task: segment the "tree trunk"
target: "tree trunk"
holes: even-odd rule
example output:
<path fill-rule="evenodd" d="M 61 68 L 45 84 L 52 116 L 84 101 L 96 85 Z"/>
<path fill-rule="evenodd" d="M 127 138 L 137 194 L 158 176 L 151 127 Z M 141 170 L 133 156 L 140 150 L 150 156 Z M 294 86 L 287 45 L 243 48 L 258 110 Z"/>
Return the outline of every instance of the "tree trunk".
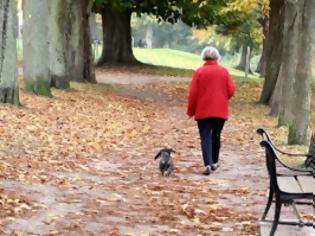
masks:
<path fill-rule="evenodd" d="M 249 46 L 248 44 L 244 44 L 242 47 L 242 51 L 240 60 L 239 65 L 235 68 L 239 70 L 245 71 L 246 67 L 246 61 L 247 51 L 247 47 Z M 252 51 L 253 50 L 250 50 L 249 61 L 249 72 L 252 73 L 250 66 L 250 62 Z"/>
<path fill-rule="evenodd" d="M 153 30 L 151 26 L 147 26 L 146 33 L 146 38 L 147 48 L 152 48 L 153 46 Z"/>
<path fill-rule="evenodd" d="M 94 83 L 96 82 L 93 61 L 92 51 L 90 37 L 89 15 L 91 11 L 91 6 L 92 0 L 84 0 L 80 1 L 74 0 L 67 0 L 66 29 L 66 61 L 69 79 L 74 81 L 81 82 L 85 81 Z"/>
<path fill-rule="evenodd" d="M 49 39 L 49 52 L 50 66 L 51 82 L 51 86 L 60 89 L 68 89 L 70 86 L 69 80 L 67 75 L 67 71 L 65 49 L 65 23 L 66 5 L 64 0 L 55 0 L 53 1 L 49 1 L 49 10 L 50 8 L 49 17 L 49 27 L 48 31 Z"/>
<path fill-rule="evenodd" d="M 80 2 L 75 0 L 67 0 L 66 11 L 67 11 L 66 18 L 66 62 L 69 79 L 70 80 L 80 81 L 84 81 L 83 72 L 84 64 L 83 45 L 82 28 L 82 23 L 83 17 L 81 11 Z"/>
<path fill-rule="evenodd" d="M 315 133 L 314 131 L 311 137 L 309 149 L 309 153 L 314 154 L 315 154 Z"/>
<path fill-rule="evenodd" d="M 267 42 L 266 38 L 268 34 L 268 28 L 269 26 L 268 19 L 269 18 L 265 17 L 262 22 L 261 24 L 263 28 L 263 34 L 264 36 L 262 48 L 262 53 L 259 62 L 257 66 L 256 72 L 260 74 L 261 77 L 265 77 L 266 58 L 266 52 Z"/>
<path fill-rule="evenodd" d="M 103 26 L 103 49 L 102 54 L 97 64 L 99 66 L 110 64 L 137 64 L 139 63 L 134 56 L 132 50 L 131 27 L 130 23 L 131 21 L 131 11 L 123 11 L 111 8 L 112 7 L 104 7 L 101 12 L 102 16 Z"/>
<path fill-rule="evenodd" d="M 83 75 L 84 81 L 90 82 L 92 83 L 96 83 L 96 79 L 94 65 L 94 60 L 92 48 L 91 30 L 90 27 L 90 18 L 92 11 L 93 0 L 84 0 L 82 5 L 83 19 L 83 26 L 82 24 L 83 29 L 84 49 L 83 47 L 84 62 L 84 66 Z"/>
<path fill-rule="evenodd" d="M 93 41 L 98 40 L 97 28 L 96 15 L 95 13 L 91 13 L 89 19 L 90 28 L 91 36 L 91 40 L 93 44 Z"/>
<path fill-rule="evenodd" d="M 292 100 L 293 120 L 292 124 L 290 125 L 288 143 L 291 144 L 307 144 L 307 130 L 309 125 L 310 119 L 311 108 L 312 70 L 314 55 L 315 43 L 315 0 L 304 0 L 304 6 L 301 7 L 302 11 L 301 16 L 301 26 L 299 34 L 300 37 L 298 60 L 296 71 L 296 80 L 294 86 L 294 99 Z"/>
<path fill-rule="evenodd" d="M 264 71 L 263 67 L 264 61 L 264 46 L 262 50 L 262 51 L 258 64 L 257 63 L 256 73 L 259 73 L 261 77 L 265 76 L 263 75 Z"/>
<path fill-rule="evenodd" d="M 283 68 L 281 64 L 276 84 L 273 94 L 270 100 L 270 104 L 269 104 L 271 107 L 270 115 L 273 116 L 277 117 L 279 114 L 281 97 L 283 96 L 282 90 L 284 81 L 285 79 L 283 75 Z"/>
<path fill-rule="evenodd" d="M 17 105 L 19 104 L 19 91 L 17 75 L 17 51 L 16 47 L 17 29 L 18 25 L 17 21 L 16 2 L 15 0 L 2 0 L 0 3 L 0 103 L 9 103 Z"/>
<path fill-rule="evenodd" d="M 42 95 L 51 97 L 52 95 L 50 89 L 51 82 L 51 78 L 49 72 L 49 58 L 48 29 L 47 19 L 48 13 L 48 0 L 28 0 L 24 2 L 24 20 L 23 35 L 24 67 L 24 71 L 25 89 L 34 93 L 38 95 Z"/>
<path fill-rule="evenodd" d="M 265 48 L 266 52 L 266 56 L 265 61 L 266 61 L 265 70 L 265 79 L 263 88 L 262 93 L 260 99 L 260 103 L 268 105 L 269 103 L 275 87 L 279 72 L 281 63 L 282 53 L 283 28 L 283 24 L 284 10 L 283 11 L 284 0 L 270 0 L 270 6 L 271 10 L 270 11 L 269 26 L 268 33 L 266 37 L 266 44 Z"/>
<path fill-rule="evenodd" d="M 282 95 L 280 101 L 279 118 L 278 122 L 279 126 L 283 125 L 287 125 L 291 124 L 293 116 L 292 107 L 292 103 L 294 99 L 293 88 L 295 80 L 296 67 L 297 63 L 298 52 L 299 36 L 299 26 L 303 9 L 303 0 L 298 1 L 294 0 L 285 0 L 285 10 L 284 33 L 283 49 L 282 58 L 282 69 L 284 80 L 282 90 Z"/>

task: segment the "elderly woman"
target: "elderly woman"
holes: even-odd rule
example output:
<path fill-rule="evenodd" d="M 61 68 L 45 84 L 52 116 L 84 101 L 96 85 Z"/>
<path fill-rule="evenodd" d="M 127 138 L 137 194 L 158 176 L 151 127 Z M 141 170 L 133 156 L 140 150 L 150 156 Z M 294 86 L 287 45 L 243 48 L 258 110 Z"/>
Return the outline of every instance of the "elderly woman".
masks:
<path fill-rule="evenodd" d="M 220 59 L 220 55 L 217 49 L 213 47 L 206 47 L 201 54 L 202 59 L 205 61 L 204 65 L 197 70 L 194 75 L 190 85 L 187 114 L 190 117 L 194 117 L 197 122 L 201 141 L 201 147 L 205 169 L 203 173 L 205 175 L 209 175 L 211 171 L 215 171 L 219 166 L 219 155 L 221 143 L 220 138 L 223 127 L 225 122 L 228 118 L 228 107 L 229 99 L 234 95 L 235 87 L 234 82 L 229 74 L 228 70 L 221 66 L 216 62 Z"/>

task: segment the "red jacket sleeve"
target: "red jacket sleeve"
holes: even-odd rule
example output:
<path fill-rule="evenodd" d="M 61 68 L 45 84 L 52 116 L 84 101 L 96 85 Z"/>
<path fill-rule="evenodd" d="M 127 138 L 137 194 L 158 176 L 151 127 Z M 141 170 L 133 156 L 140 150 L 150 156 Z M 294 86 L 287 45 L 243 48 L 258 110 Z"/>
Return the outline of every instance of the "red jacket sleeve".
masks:
<path fill-rule="evenodd" d="M 197 72 L 195 72 L 191 82 L 190 84 L 190 88 L 189 92 L 188 101 L 187 115 L 191 117 L 195 115 L 195 112 L 197 100 L 197 81 L 198 77 Z"/>
<path fill-rule="evenodd" d="M 235 84 L 232 78 L 228 72 L 228 79 L 227 77 L 228 87 L 228 97 L 230 100 L 231 96 L 232 98 L 235 92 Z"/>

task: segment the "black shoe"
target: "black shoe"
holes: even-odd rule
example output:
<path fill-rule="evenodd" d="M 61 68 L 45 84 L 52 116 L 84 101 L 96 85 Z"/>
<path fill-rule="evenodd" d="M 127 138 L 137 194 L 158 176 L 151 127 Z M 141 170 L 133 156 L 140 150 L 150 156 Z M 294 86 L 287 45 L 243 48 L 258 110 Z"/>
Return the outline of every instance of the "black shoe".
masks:
<path fill-rule="evenodd" d="M 220 164 L 218 163 L 214 163 L 216 164 L 211 165 L 211 170 L 213 171 L 217 170 L 220 166 Z"/>
<path fill-rule="evenodd" d="M 203 175 L 207 175 L 206 176 L 210 175 L 211 170 L 210 166 L 206 166 L 205 171 L 204 169 Z"/>

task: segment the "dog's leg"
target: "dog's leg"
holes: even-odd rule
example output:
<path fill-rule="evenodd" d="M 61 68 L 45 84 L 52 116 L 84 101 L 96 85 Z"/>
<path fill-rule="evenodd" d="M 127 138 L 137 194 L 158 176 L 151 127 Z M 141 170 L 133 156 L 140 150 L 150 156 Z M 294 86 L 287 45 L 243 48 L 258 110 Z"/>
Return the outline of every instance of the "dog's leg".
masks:
<path fill-rule="evenodd" d="M 170 176 L 171 173 L 173 169 L 172 166 L 169 166 L 165 173 L 165 176 Z"/>

